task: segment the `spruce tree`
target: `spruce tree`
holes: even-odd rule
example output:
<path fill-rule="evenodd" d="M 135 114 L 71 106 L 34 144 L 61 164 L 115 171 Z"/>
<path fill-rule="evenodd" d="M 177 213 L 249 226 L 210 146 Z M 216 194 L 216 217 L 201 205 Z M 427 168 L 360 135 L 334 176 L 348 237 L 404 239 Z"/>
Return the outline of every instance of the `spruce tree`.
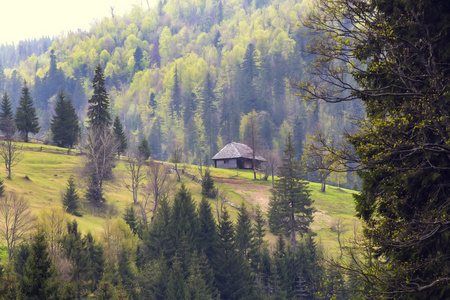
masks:
<path fill-rule="evenodd" d="M 139 157 L 140 157 L 145 160 L 149 159 L 151 155 L 151 152 L 148 141 L 146 137 L 144 137 L 138 146 L 138 151 Z"/>
<path fill-rule="evenodd" d="M 295 159 L 296 155 L 296 151 L 291 139 L 290 133 L 287 138 L 284 150 L 284 154 L 282 160 L 282 165 L 279 169 L 279 179 L 275 183 L 269 203 L 269 209 L 268 213 L 270 230 L 275 234 L 282 233 L 289 237 L 295 253 L 298 233 L 302 235 L 308 231 L 309 225 L 313 219 L 313 212 L 312 201 L 310 197 L 310 192 L 307 187 L 308 183 L 303 180 L 302 171 L 299 162 Z"/>
<path fill-rule="evenodd" d="M 19 101 L 19 105 L 16 112 L 15 119 L 16 126 L 19 132 L 23 133 L 24 142 L 28 142 L 28 134 L 31 133 L 35 134 L 39 132 L 40 128 L 37 115 L 36 116 L 36 111 L 34 107 L 33 100 L 31 97 L 29 89 L 25 81 L 22 89 L 22 93 L 21 97 Z"/>
<path fill-rule="evenodd" d="M 64 209 L 69 213 L 73 215 L 80 216 L 79 211 L 78 213 L 79 203 L 79 197 L 77 193 L 74 178 L 73 176 L 70 176 L 68 180 L 66 192 L 63 197 L 62 201 Z"/>
<path fill-rule="evenodd" d="M 5 126 L 5 123 L 8 122 L 14 118 L 12 107 L 12 104 L 7 92 L 5 91 L 2 97 L 2 101 L 0 105 L 0 110 L 1 108 L 0 115 L 0 130 L 6 134 L 8 134 L 9 133 L 5 132 L 9 126 Z"/>
<path fill-rule="evenodd" d="M 207 148 L 209 152 L 210 159 L 214 154 L 218 152 L 217 140 L 219 131 L 219 122 L 217 114 L 216 97 L 214 91 L 214 84 L 212 76 L 208 71 L 200 93 L 202 113 L 202 117 L 205 133 L 205 137 Z"/>
<path fill-rule="evenodd" d="M 95 70 L 94 77 L 92 83 L 93 89 L 93 93 L 92 97 L 88 101 L 89 105 L 87 115 L 89 124 L 93 127 L 102 128 L 108 128 L 111 124 L 111 116 L 109 110 L 109 97 L 106 91 L 104 73 L 99 63 Z"/>
<path fill-rule="evenodd" d="M 254 248 L 254 232 L 250 216 L 246 208 L 245 203 L 242 203 L 241 207 L 240 207 L 237 220 L 235 237 L 236 241 L 236 247 L 242 254 L 245 258 L 249 260 Z"/>
<path fill-rule="evenodd" d="M 125 153 L 125 151 L 128 147 L 127 137 L 126 136 L 123 130 L 123 128 L 122 124 L 118 115 L 116 115 L 114 120 L 113 127 L 113 131 L 114 135 L 117 140 L 119 145 L 117 151 L 117 152 L 119 159 L 121 154 Z"/>
<path fill-rule="evenodd" d="M 172 107 L 172 115 L 176 115 L 179 116 L 180 114 L 180 108 L 182 101 L 181 91 L 180 82 L 178 78 L 178 74 L 177 67 L 175 67 L 174 82 L 172 96 L 171 109 Z"/>
<path fill-rule="evenodd" d="M 251 299 L 252 280 L 248 263 L 240 252 L 236 248 L 235 237 L 233 225 L 227 210 L 225 209 L 222 214 L 219 224 L 219 235 L 218 252 L 213 262 L 215 272 L 216 284 L 222 299 Z"/>
<path fill-rule="evenodd" d="M 214 181 L 211 176 L 210 173 L 209 169 L 206 169 L 205 171 L 205 175 L 203 176 L 202 185 L 202 196 L 213 199 L 215 198 L 217 193 L 214 185 Z"/>
<path fill-rule="evenodd" d="M 156 117 L 156 119 L 153 124 L 150 133 L 149 137 L 150 145 L 151 152 L 154 159 L 161 160 L 162 158 L 162 140 L 161 119 L 160 117 Z"/>
<path fill-rule="evenodd" d="M 53 140 L 58 146 L 63 147 L 67 147 L 72 148 L 76 143 L 81 131 L 78 118 L 75 109 L 72 104 L 70 97 L 66 98 L 64 94 L 62 88 L 58 94 L 58 98 L 55 107 L 55 114 L 52 118 L 50 126 L 50 129 L 53 135 Z"/>
<path fill-rule="evenodd" d="M 43 299 L 56 299 L 58 288 L 58 282 L 55 277 L 56 272 L 47 249 L 47 243 L 43 232 L 39 232 L 35 237 L 34 241 L 30 246 L 30 252 L 23 270 L 23 274 L 19 282 L 20 295 L 25 299 L 34 299 L 38 300 Z"/>
<path fill-rule="evenodd" d="M 218 241 L 217 231 L 217 227 L 212 211 L 209 201 L 204 198 L 203 197 L 198 207 L 199 228 L 198 243 L 200 251 L 204 253 L 209 261 L 211 262 L 214 257 L 217 253 Z"/>

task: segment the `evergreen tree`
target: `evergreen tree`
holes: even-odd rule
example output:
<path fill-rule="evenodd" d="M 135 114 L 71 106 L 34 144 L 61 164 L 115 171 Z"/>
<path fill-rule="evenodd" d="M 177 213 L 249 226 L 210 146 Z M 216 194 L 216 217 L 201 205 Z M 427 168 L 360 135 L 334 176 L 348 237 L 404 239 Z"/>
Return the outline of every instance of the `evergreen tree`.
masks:
<path fill-rule="evenodd" d="M 214 85 L 212 76 L 209 72 L 206 74 L 206 78 L 203 84 L 200 97 L 201 97 L 202 111 L 202 117 L 205 133 L 205 137 L 208 148 L 210 159 L 218 150 L 217 141 L 219 128 L 218 127 L 218 123 L 217 108 L 215 103 L 216 99 L 214 92 Z"/>
<path fill-rule="evenodd" d="M 10 99 L 6 91 L 5 91 L 2 97 L 2 101 L 0 105 L 0 110 L 1 108 L 0 115 L 0 130 L 5 133 L 8 134 L 5 132 L 9 126 L 5 126 L 5 124 L 14 118 L 12 108 L 12 104 Z"/>
<path fill-rule="evenodd" d="M 209 201 L 204 198 L 200 201 L 198 212 L 199 224 L 199 231 L 198 240 L 199 250 L 206 255 L 206 258 L 211 262 L 216 254 L 218 245 L 217 227 L 212 211 Z"/>
<path fill-rule="evenodd" d="M 3 66 L 0 61 L 0 95 L 1 93 L 2 95 L 5 90 L 5 84 L 6 80 L 4 72 Z"/>
<path fill-rule="evenodd" d="M 0 197 L 4 197 L 5 196 L 5 192 L 4 189 L 5 189 L 3 180 L 1 178 L 0 181 Z"/>
<path fill-rule="evenodd" d="M 311 207 L 312 203 L 310 196 L 310 192 L 307 187 L 307 183 L 303 180 L 301 168 L 299 162 L 295 159 L 296 155 L 295 148 L 291 140 L 291 135 L 289 134 L 286 141 L 283 158 L 282 159 L 282 165 L 279 169 L 279 180 L 276 181 L 272 192 L 272 196 L 269 202 L 269 225 L 272 232 L 276 234 L 282 233 L 290 237 L 291 243 L 295 253 L 296 249 L 297 239 L 297 232 L 302 235 L 308 231 L 309 225 L 312 222 L 314 209 Z"/>
<path fill-rule="evenodd" d="M 254 254 L 253 249 L 254 251 L 254 232 L 249 213 L 246 208 L 245 203 L 242 203 L 241 207 L 240 207 L 237 220 L 235 237 L 237 250 L 241 252 L 244 257 L 248 260 L 250 260 L 252 254 Z"/>
<path fill-rule="evenodd" d="M 142 224 L 139 219 L 135 212 L 133 205 L 130 205 L 125 211 L 123 218 L 125 221 L 129 226 L 133 233 L 139 236 L 140 237 L 142 237 Z"/>
<path fill-rule="evenodd" d="M 156 117 L 156 119 L 153 124 L 150 133 L 149 137 L 150 145 L 150 149 L 154 159 L 161 160 L 162 158 L 162 141 L 161 121 L 160 117 Z"/>
<path fill-rule="evenodd" d="M 117 152 L 119 159 L 121 154 L 125 153 L 125 150 L 128 148 L 128 144 L 126 136 L 123 130 L 123 128 L 122 124 L 118 115 L 116 115 L 114 120 L 113 127 L 113 131 L 114 135 L 117 140 L 119 145 L 117 151 Z"/>
<path fill-rule="evenodd" d="M 120 277 L 121 283 L 130 299 L 137 299 L 136 282 L 136 275 L 133 269 L 131 261 L 129 257 L 129 254 L 125 248 L 123 248 L 119 255 L 118 268 L 118 272 Z"/>
<path fill-rule="evenodd" d="M 175 67 L 174 81 L 172 95 L 171 107 L 172 111 L 172 115 L 176 115 L 179 116 L 180 114 L 180 108 L 182 101 L 180 82 L 178 78 L 178 74 L 177 67 Z"/>
<path fill-rule="evenodd" d="M 256 85 L 256 79 L 259 74 L 259 62 L 255 51 L 255 47 L 251 42 L 247 47 L 243 60 L 240 67 L 239 92 L 239 97 L 241 100 L 242 110 L 245 114 L 253 110 L 260 110 L 258 102 L 257 90 Z"/>
<path fill-rule="evenodd" d="M 248 263 L 240 252 L 236 248 L 235 238 L 233 225 L 227 210 L 224 210 L 219 223 L 219 235 L 218 252 L 213 263 L 215 272 L 216 284 L 222 299 L 251 299 L 252 280 Z"/>
<path fill-rule="evenodd" d="M 141 71 L 144 69 L 143 62 L 143 54 L 142 50 L 139 46 L 137 47 L 136 48 L 134 54 L 133 53 L 135 63 L 134 68 L 134 73 Z"/>
<path fill-rule="evenodd" d="M 39 132 L 40 128 L 37 115 L 36 116 L 36 111 L 33 104 L 33 98 L 32 100 L 26 81 L 22 88 L 22 93 L 21 97 L 19 101 L 19 106 L 17 109 L 15 118 L 16 126 L 19 132 L 23 133 L 24 142 L 28 142 L 28 134 L 31 133 L 35 134 Z"/>
<path fill-rule="evenodd" d="M 151 155 L 151 149 L 150 149 L 148 141 L 146 137 L 144 137 L 141 141 L 139 145 L 138 144 L 138 149 L 139 157 L 143 158 L 145 160 L 149 159 Z"/>
<path fill-rule="evenodd" d="M 213 199 L 217 196 L 217 192 L 214 185 L 214 181 L 211 176 L 210 173 L 209 169 L 206 169 L 202 181 L 202 196 Z"/>
<path fill-rule="evenodd" d="M 39 232 L 35 237 L 35 241 L 30 245 L 30 252 L 23 270 L 23 275 L 20 279 L 19 284 L 20 295 L 25 299 L 57 299 L 58 283 L 55 278 L 56 272 L 47 249 L 47 243 L 43 232 Z"/>
<path fill-rule="evenodd" d="M 72 104 L 70 97 L 69 96 L 66 100 L 62 88 L 58 94 L 58 98 L 55 107 L 55 114 L 52 118 L 50 128 L 53 135 L 53 140 L 58 146 L 63 147 L 67 147 L 72 148 L 74 144 L 76 144 L 77 140 L 80 135 L 81 131 L 78 118 L 75 109 Z"/>
<path fill-rule="evenodd" d="M 92 97 L 88 101 L 89 105 L 87 115 L 89 124 L 93 127 L 106 128 L 111 125 L 111 118 L 109 110 L 109 97 L 106 91 L 104 73 L 99 63 L 95 70 L 94 77 L 92 83 L 93 89 L 93 93 Z"/>
<path fill-rule="evenodd" d="M 62 201 L 64 209 L 69 213 L 77 216 L 81 216 L 80 215 L 78 211 L 79 205 L 79 197 L 77 193 L 74 178 L 73 176 L 69 176 L 66 192 L 63 197 Z"/>

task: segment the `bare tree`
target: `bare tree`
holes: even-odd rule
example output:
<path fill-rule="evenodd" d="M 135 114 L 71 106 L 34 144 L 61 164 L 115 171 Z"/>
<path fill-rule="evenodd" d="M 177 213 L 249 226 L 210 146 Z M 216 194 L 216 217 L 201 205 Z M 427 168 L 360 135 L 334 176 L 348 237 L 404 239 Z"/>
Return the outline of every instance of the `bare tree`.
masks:
<path fill-rule="evenodd" d="M 0 156 L 4 159 L 5 168 L 8 172 L 8 179 L 11 179 L 11 172 L 12 168 L 21 160 L 21 152 L 19 148 L 14 144 L 14 140 L 13 136 L 16 131 L 16 127 L 14 121 L 11 117 L 8 117 L 3 120 L 2 125 L 4 134 L 4 141 L 0 143 Z"/>
<path fill-rule="evenodd" d="M 28 202 L 23 197 L 19 198 L 16 194 L 12 193 L 9 196 L 0 197 L 0 235 L 6 243 L 9 261 L 11 261 L 13 251 L 14 251 L 16 244 L 22 240 L 27 232 L 28 232 L 34 227 L 34 218 L 31 214 L 31 211 Z"/>
<path fill-rule="evenodd" d="M 266 161 L 264 164 L 265 168 L 264 170 L 266 175 L 267 176 L 271 175 L 272 183 L 272 187 L 274 184 L 274 177 L 276 173 L 278 168 L 281 164 L 281 160 L 278 154 L 274 151 L 267 151 L 265 155 Z"/>
<path fill-rule="evenodd" d="M 91 202 L 98 206 L 104 201 L 103 194 L 103 181 L 112 178 L 112 169 L 114 165 L 114 159 L 118 146 L 117 140 L 112 133 L 108 129 L 104 129 L 101 127 L 93 127 L 88 130 L 86 144 L 85 148 L 86 152 L 86 161 L 84 170 L 84 174 L 89 181 L 88 184 L 88 189 L 86 196 Z"/>
<path fill-rule="evenodd" d="M 147 173 L 148 182 L 144 189 L 143 199 L 139 204 L 142 218 L 144 225 L 151 225 L 153 221 L 161 199 L 164 195 L 168 195 L 174 184 L 174 183 L 170 176 L 170 168 L 167 166 L 157 162 L 151 159 Z M 148 214 L 151 212 L 152 216 L 150 222 L 148 222 Z"/>
<path fill-rule="evenodd" d="M 126 168 L 131 178 L 131 185 L 125 182 L 125 185 L 128 190 L 132 192 L 133 198 L 133 203 L 136 204 L 138 203 L 138 194 L 140 186 L 143 181 L 146 177 L 146 173 L 141 169 L 145 164 L 145 159 L 140 156 L 135 157 L 129 156 L 127 161 Z"/>
<path fill-rule="evenodd" d="M 181 179 L 180 176 L 178 169 L 178 164 L 181 163 L 182 157 L 182 151 L 181 147 L 178 147 L 178 146 L 174 148 L 170 161 L 170 162 L 174 164 L 174 168 L 176 172 L 178 181 L 179 183 Z"/>
<path fill-rule="evenodd" d="M 332 222 L 331 225 L 330 229 L 335 232 L 337 233 L 337 237 L 340 250 L 340 256 L 341 260 L 343 256 L 343 250 L 341 238 L 341 235 L 347 231 L 349 230 L 344 226 L 342 219 L 337 219 Z"/>

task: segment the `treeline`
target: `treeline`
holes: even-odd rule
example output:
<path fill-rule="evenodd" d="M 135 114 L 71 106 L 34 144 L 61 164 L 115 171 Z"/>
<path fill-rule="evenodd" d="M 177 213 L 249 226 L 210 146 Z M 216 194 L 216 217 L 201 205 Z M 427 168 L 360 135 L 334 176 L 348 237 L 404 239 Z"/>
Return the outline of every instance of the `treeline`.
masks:
<path fill-rule="evenodd" d="M 49 118 L 57 94 L 62 86 L 65 93 L 70 95 L 81 120 L 85 120 L 88 98 L 92 90 L 89 83 L 98 64 L 104 68 L 106 86 L 110 94 L 112 114 L 121 116 L 132 150 L 145 137 L 149 142 L 153 158 L 167 161 L 174 149 L 182 148 L 183 162 L 209 164 L 215 152 L 232 140 L 247 143 L 249 114 L 256 111 L 256 129 L 258 151 L 263 154 L 270 150 L 281 156 L 283 145 L 289 131 L 294 133 L 294 141 L 301 157 L 301 148 L 307 144 L 307 136 L 322 128 L 333 140 L 340 140 L 344 128 L 348 126 L 350 117 L 361 114 L 362 109 L 352 102 L 335 105 L 303 103 L 291 92 L 289 80 L 306 80 L 305 70 L 313 58 L 304 52 L 307 42 L 301 28 L 295 25 L 306 9 L 309 2 L 292 0 L 278 1 L 175 1 L 159 1 L 158 7 L 147 10 L 137 6 L 126 16 L 112 16 L 103 20 L 88 33 L 73 33 L 55 40 L 47 53 L 30 57 L 14 69 L 6 70 L 5 86 L 14 104 L 19 97 L 15 94 L 22 80 L 26 79 L 30 84 L 42 128 L 41 134 L 45 135 L 49 128 Z M 350 174 L 341 174 L 329 179 L 351 188 L 356 179 Z"/>
<path fill-rule="evenodd" d="M 123 218 L 106 224 L 104 233 L 98 238 L 89 233 L 84 234 L 80 232 L 76 221 L 71 221 L 58 209 L 43 211 L 36 222 L 36 233 L 24 242 L 17 244 L 10 261 L 0 272 L 1 299 L 82 299 L 87 298 L 106 299 L 316 299 L 345 298 L 349 296 L 343 292 L 344 280 L 339 272 L 326 264 L 321 251 L 310 235 L 306 235 L 298 244 L 295 252 L 281 234 L 271 251 L 265 241 L 264 219 L 260 210 L 256 210 L 256 222 L 252 222 L 249 212 L 243 204 L 239 210 L 237 220 L 234 225 L 225 207 L 216 217 L 208 200 L 203 199 L 198 206 L 187 189 L 183 185 L 172 199 L 163 197 L 151 227 L 143 226 L 132 205 L 128 208 Z"/>

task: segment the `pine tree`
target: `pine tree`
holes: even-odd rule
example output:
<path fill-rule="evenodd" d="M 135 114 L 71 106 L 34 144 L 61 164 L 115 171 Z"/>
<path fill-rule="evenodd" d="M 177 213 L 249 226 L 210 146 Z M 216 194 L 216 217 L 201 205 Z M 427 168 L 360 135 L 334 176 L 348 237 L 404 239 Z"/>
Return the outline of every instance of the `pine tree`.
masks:
<path fill-rule="evenodd" d="M 234 231 L 232 222 L 226 208 L 222 214 L 219 224 L 219 234 L 218 253 L 213 262 L 215 272 L 216 284 L 222 299 L 242 299 L 251 298 L 252 280 L 248 263 L 240 252 L 236 248 Z"/>
<path fill-rule="evenodd" d="M 23 275 L 20 279 L 19 284 L 20 295 L 25 299 L 56 299 L 58 288 L 58 282 L 55 277 L 56 272 L 47 249 L 47 243 L 43 232 L 39 232 L 35 237 L 34 241 L 31 245 L 30 252 L 23 270 Z"/>
<path fill-rule="evenodd" d="M 136 48 L 134 54 L 133 54 L 135 62 L 134 69 L 134 73 L 138 72 L 143 70 L 143 54 L 142 50 L 139 46 L 137 47 Z"/>
<path fill-rule="evenodd" d="M 150 149 L 148 141 L 146 137 L 144 137 L 141 141 L 139 145 L 138 144 L 138 149 L 139 157 L 143 158 L 145 160 L 149 159 L 151 155 L 151 149 Z"/>
<path fill-rule="evenodd" d="M 238 217 L 236 227 L 235 239 L 236 241 L 236 247 L 242 254 L 248 261 L 252 253 L 253 248 L 254 244 L 254 232 L 249 213 L 246 208 L 245 203 L 243 203 L 239 209 Z"/>
<path fill-rule="evenodd" d="M 117 151 L 117 152 L 119 159 L 121 154 L 125 153 L 125 151 L 128 147 L 128 144 L 126 136 L 123 130 L 123 128 L 122 124 L 118 115 L 116 115 L 114 120 L 113 127 L 113 133 L 117 140 L 119 145 Z"/>
<path fill-rule="evenodd" d="M 106 128 L 111 125 L 111 118 L 109 110 L 109 97 L 106 91 L 104 73 L 99 63 L 95 70 L 94 77 L 92 83 L 93 89 L 93 93 L 92 97 L 88 101 L 89 105 L 87 115 L 89 124 L 93 127 Z"/>
<path fill-rule="evenodd" d="M 217 227 L 212 211 L 209 201 L 204 198 L 200 202 L 198 211 L 199 225 L 198 243 L 200 251 L 204 253 L 209 261 L 211 262 L 214 257 L 217 253 L 218 242 L 217 233 Z"/>
<path fill-rule="evenodd" d="M 5 123 L 8 122 L 14 118 L 12 108 L 12 104 L 10 99 L 6 91 L 5 91 L 2 97 L 2 101 L 0 105 L 0 110 L 1 108 L 0 115 L 0 130 L 5 133 L 8 134 L 5 132 L 9 126 L 5 126 Z"/>
<path fill-rule="evenodd" d="M 74 178 L 73 176 L 69 176 L 66 192 L 63 197 L 62 201 L 64 209 L 69 213 L 77 216 L 81 216 L 80 215 L 78 211 L 79 205 L 79 197 L 77 193 Z"/>
<path fill-rule="evenodd" d="M 203 177 L 202 184 L 202 196 L 213 199 L 216 197 L 217 192 L 214 185 L 214 181 L 211 176 L 210 173 L 209 169 L 206 169 Z"/>
<path fill-rule="evenodd" d="M 308 231 L 309 225 L 313 219 L 313 215 L 312 201 L 310 197 L 310 192 L 307 187 L 307 182 L 303 181 L 302 172 L 299 162 L 295 159 L 296 155 L 295 148 L 291 140 L 291 135 L 289 134 L 286 141 L 283 158 L 282 159 L 282 165 L 279 169 L 279 180 L 276 181 L 272 192 L 272 196 L 269 202 L 269 225 L 272 232 L 276 234 L 281 233 L 290 236 L 290 240 L 295 253 L 297 240 L 297 232 L 302 235 Z"/>
<path fill-rule="evenodd" d="M 172 115 L 176 115 L 179 116 L 180 114 L 180 108 L 182 101 L 181 91 L 180 82 L 178 78 L 178 74 L 177 67 L 175 67 L 174 82 L 173 86 L 172 99 L 171 105 L 172 111 Z"/>
<path fill-rule="evenodd" d="M 209 153 L 209 157 L 211 157 L 218 152 L 217 145 L 217 140 L 219 131 L 218 124 L 219 122 L 217 114 L 217 108 L 215 103 L 216 99 L 214 92 L 214 84 L 212 76 L 208 71 L 200 93 L 202 108 L 202 117 L 205 133 L 205 137 L 208 148 Z"/>
<path fill-rule="evenodd" d="M 80 135 L 81 131 L 78 118 L 75 109 L 72 104 L 70 97 L 68 96 L 66 100 L 62 88 L 58 94 L 58 98 L 55 107 L 55 114 L 52 118 L 50 126 L 51 131 L 53 135 L 53 140 L 58 146 L 63 147 L 67 147 L 72 148 L 76 144 L 77 140 Z"/>
<path fill-rule="evenodd" d="M 39 132 L 40 128 L 37 115 L 36 116 L 36 111 L 33 104 L 33 99 L 32 99 L 26 81 L 22 88 L 22 95 L 19 101 L 19 106 L 16 112 L 15 120 L 18 131 L 23 134 L 24 142 L 28 142 L 28 134 L 31 133 L 35 134 Z"/>
<path fill-rule="evenodd" d="M 150 149 L 154 159 L 161 160 L 162 158 L 162 136 L 161 125 L 161 121 L 160 117 L 156 117 L 156 119 L 153 124 L 150 133 L 149 137 L 150 145 Z"/>
<path fill-rule="evenodd" d="M 133 205 L 130 205 L 125 211 L 123 218 L 125 221 L 129 226 L 133 233 L 139 236 L 140 237 L 142 237 L 142 224 L 139 219 L 135 212 Z"/>

